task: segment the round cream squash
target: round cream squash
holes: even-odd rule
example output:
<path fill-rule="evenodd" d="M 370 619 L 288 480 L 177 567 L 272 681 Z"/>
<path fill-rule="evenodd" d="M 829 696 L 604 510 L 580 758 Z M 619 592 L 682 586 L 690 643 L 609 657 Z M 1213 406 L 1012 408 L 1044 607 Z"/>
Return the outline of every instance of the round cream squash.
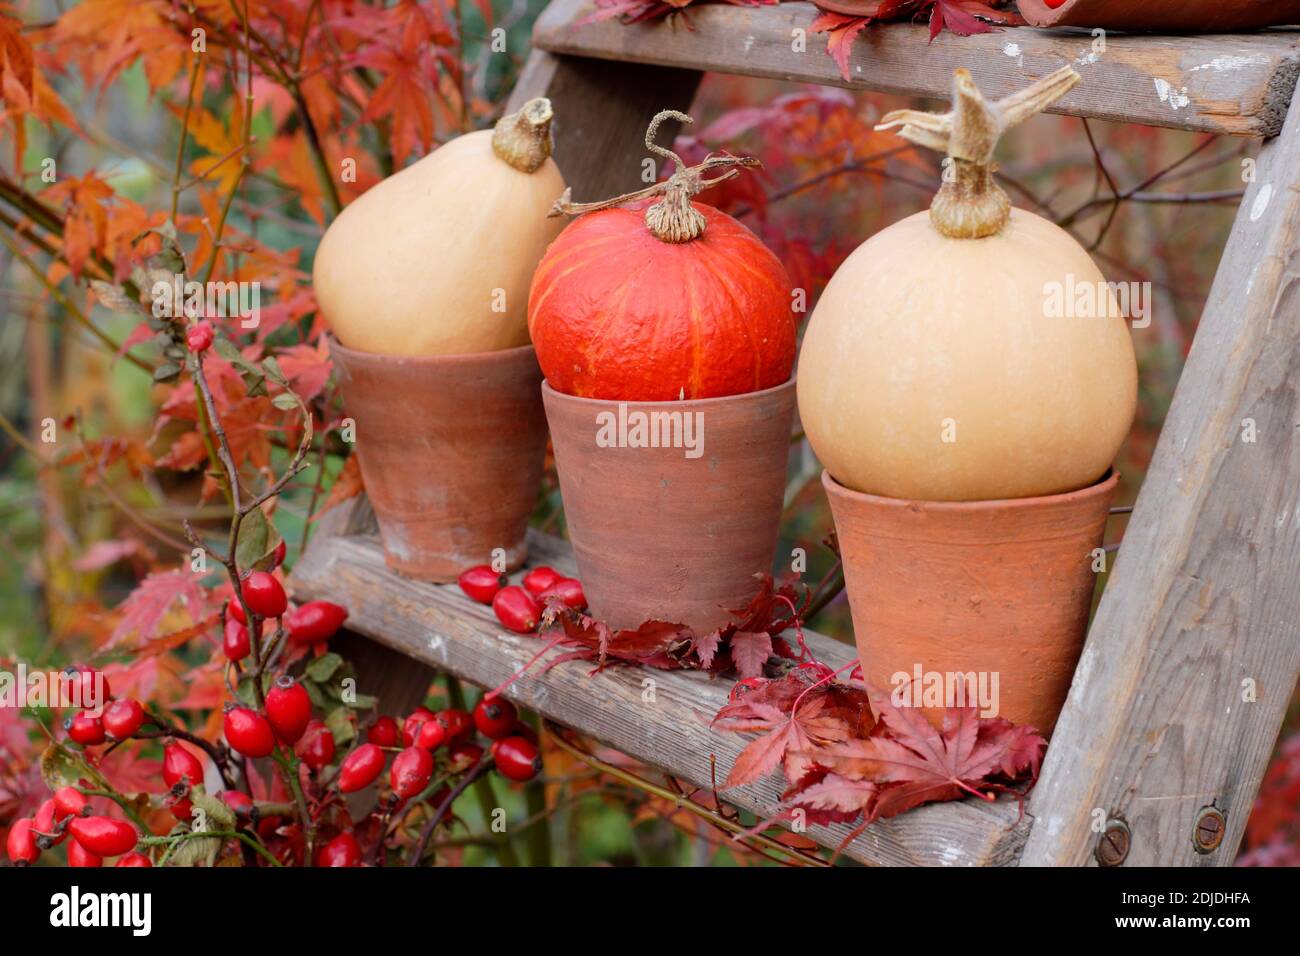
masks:
<path fill-rule="evenodd" d="M 990 192 L 991 156 L 957 160 L 957 177 L 931 208 L 884 229 L 857 248 L 834 274 L 810 318 L 798 365 L 798 400 L 802 424 L 818 458 L 838 482 L 856 491 L 897 498 L 942 501 L 970 501 L 1056 494 L 1084 488 L 1104 476 L 1130 429 L 1136 407 L 1137 369 L 1130 334 L 1100 271 L 1084 249 L 1066 231 Z M 951 125 L 916 132 L 918 142 L 951 136 Z M 1017 117 L 994 115 L 995 135 L 985 138 L 989 153 L 1000 129 Z M 927 115 L 903 111 L 914 132 Z"/>
<path fill-rule="evenodd" d="M 465 354 L 505 349 L 529 343 L 526 314 L 531 277 L 548 244 L 562 230 L 564 220 L 546 217 L 554 201 L 565 191 L 564 181 L 550 154 L 551 104 L 540 98 L 501 120 L 496 129 L 466 133 L 370 189 L 344 209 L 327 230 L 318 248 L 313 270 L 315 292 L 326 323 L 344 346 L 361 351 L 396 356 Z"/>

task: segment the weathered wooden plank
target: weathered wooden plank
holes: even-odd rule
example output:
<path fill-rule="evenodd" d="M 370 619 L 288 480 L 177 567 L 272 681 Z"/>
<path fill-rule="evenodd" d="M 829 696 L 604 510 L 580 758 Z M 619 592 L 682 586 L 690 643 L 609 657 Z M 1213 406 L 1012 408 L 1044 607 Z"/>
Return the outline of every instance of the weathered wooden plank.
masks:
<path fill-rule="evenodd" d="M 698 70 L 550 55 L 540 50 L 532 51 L 506 109 L 513 110 L 534 96 L 549 96 L 555 112 L 555 159 L 578 201 L 597 200 L 643 187 L 641 159 L 649 155 L 644 145 L 645 130 L 655 114 L 664 109 L 688 110 L 702 75 Z M 659 136 L 660 143 L 672 142 L 677 130 L 677 123 L 664 123 Z"/>
<path fill-rule="evenodd" d="M 534 46 L 557 53 L 773 78 L 947 99 L 954 68 L 968 67 L 987 96 L 1000 97 L 1069 63 L 1082 73 L 1083 83 L 1050 109 L 1072 115 L 1237 135 L 1274 135 L 1280 128 L 1300 70 L 1297 34 L 1284 32 L 1197 36 L 1108 35 L 1097 41 L 1087 32 L 1037 30 L 1026 27 L 967 37 L 944 32 L 930 44 L 926 25 L 894 24 L 866 31 L 852 44 L 848 82 L 825 51 L 825 37 L 807 32 L 818 12 L 812 4 L 791 2 L 759 7 L 713 4 L 689 8 L 690 30 L 684 23 L 622 24 L 616 20 L 582 23 L 594 10 L 591 0 L 554 0 L 535 24 Z"/>
<path fill-rule="evenodd" d="M 1133 834 L 1129 864 L 1230 865 L 1300 671 L 1300 305 L 1300 107 L 1295 102 L 1281 137 L 1265 143 L 1224 255 L 1107 590 L 1104 595 L 1029 810 L 1036 819 L 1024 858 L 1030 864 L 1079 864 L 1089 861 L 1095 845 L 1094 810 L 1126 820 Z M 1199 809 L 1212 804 L 1227 815 L 1226 837 L 1214 853 L 1198 855 L 1191 834 Z"/>
<path fill-rule="evenodd" d="M 316 542 L 295 568 L 290 582 L 295 599 L 329 599 L 346 604 L 351 612 L 349 626 L 419 662 L 448 671 L 481 687 L 495 687 L 515 673 L 544 645 L 539 638 L 503 633 L 489 609 L 466 599 L 454 585 L 439 586 L 401 578 L 386 569 L 377 536 L 330 537 Z M 515 682 L 505 695 L 526 707 L 697 786 L 711 786 L 711 758 L 716 758 L 719 779 L 723 778 L 746 742 L 741 736 L 712 730 L 707 723 L 727 699 L 730 683 L 695 672 L 662 672 L 643 669 L 615 669 L 590 677 L 588 664 L 565 663 L 543 674 L 541 664 Z M 1027 832 L 1014 802 L 965 801 L 924 807 L 871 827 L 845 850 L 848 858 L 874 864 L 954 865 L 1013 864 Z M 729 802 L 764 816 L 778 805 L 781 786 L 774 779 L 726 793 Z M 571 573 L 574 568 L 568 546 L 556 539 L 535 535 L 531 543 L 532 563 L 546 563 Z M 820 659 L 836 667 L 852 658 L 854 649 L 821 635 L 807 633 L 808 643 Z M 829 847 L 840 844 L 848 827 L 810 827 L 807 836 Z M 361 690 L 369 693 L 363 674 Z"/>

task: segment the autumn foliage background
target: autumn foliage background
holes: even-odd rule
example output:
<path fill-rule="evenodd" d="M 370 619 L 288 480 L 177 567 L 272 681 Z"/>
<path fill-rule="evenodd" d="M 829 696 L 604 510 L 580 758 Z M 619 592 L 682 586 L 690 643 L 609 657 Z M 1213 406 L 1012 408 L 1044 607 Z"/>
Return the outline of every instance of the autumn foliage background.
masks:
<path fill-rule="evenodd" d="M 196 418 L 195 387 L 158 341 L 157 329 L 120 305 L 174 233 L 190 277 L 260 282 L 262 319 L 255 330 L 218 320 L 248 360 L 273 357 L 314 418 L 310 465 L 270 507 L 291 567 L 322 510 L 360 490 L 357 472 L 337 428 L 342 414 L 309 280 L 313 251 L 330 218 L 366 189 L 459 133 L 491 124 L 518 74 L 541 0 L 367 3 L 356 0 L 195 0 L 88 0 L 0 4 L 0 276 L 0 416 L 0 663 L 52 668 L 89 660 L 106 669 L 116 693 L 138 696 L 215 740 L 226 695 L 219 659 L 220 567 L 204 577 L 192 574 L 184 520 L 200 534 L 218 534 L 230 517 Z M 1127 502 L 1140 484 L 1230 225 L 1242 165 L 1258 144 L 1047 115 L 1007 137 L 1001 172 L 1014 200 L 1074 229 L 1110 279 L 1151 281 L 1155 290 L 1152 325 L 1135 333 L 1143 383 L 1139 419 L 1120 463 Z M 937 182 L 937 160 L 871 127 L 899 98 L 709 75 L 676 148 L 688 162 L 722 146 L 761 157 L 765 166 L 702 197 L 741 218 L 771 246 L 812 301 L 842 259 L 873 231 L 926 206 Z M 547 818 L 557 862 L 751 862 L 695 818 L 673 812 L 655 795 L 595 774 L 550 752 Z M 236 367 L 214 355 L 207 372 L 237 466 L 251 486 L 281 474 L 301 436 L 299 413 L 276 404 L 277 388 L 253 395 Z M 1249 862 L 1300 864 L 1300 739 L 1285 733 L 1246 838 Z M 28 715 L 0 708 L 0 830 L 48 794 L 35 763 L 44 739 Z M 792 463 L 783 544 L 809 548 L 814 582 L 832 563 L 820 543 L 832 526 L 806 446 Z M 159 789 L 157 748 L 134 746 L 115 750 L 104 770 L 122 790 Z M 823 632 L 850 637 L 847 606 L 840 598 L 809 623 Z M 553 474 L 538 508 L 538 523 L 564 530 Z M 468 843 L 452 861 L 499 860 L 500 849 Z M 815 37 L 807 56 L 828 55 Z M 56 441 L 41 441 L 51 419 Z"/>

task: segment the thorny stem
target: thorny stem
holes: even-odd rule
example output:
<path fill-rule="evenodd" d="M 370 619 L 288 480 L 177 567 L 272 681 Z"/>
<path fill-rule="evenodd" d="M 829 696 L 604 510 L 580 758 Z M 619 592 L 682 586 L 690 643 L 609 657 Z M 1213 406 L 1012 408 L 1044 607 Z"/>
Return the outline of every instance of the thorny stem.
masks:
<path fill-rule="evenodd" d="M 485 752 L 478 762 L 457 784 L 444 799 L 424 826 L 407 862 L 408 867 L 418 866 L 422 860 L 432 834 L 457 798 L 484 773 L 488 771 L 493 764 L 490 752 Z"/>
<path fill-rule="evenodd" d="M 179 199 L 182 188 L 180 182 L 189 123 L 198 73 L 201 67 L 201 59 L 195 54 L 190 74 L 186 102 L 181 131 L 176 154 L 172 188 L 171 221 L 175 223 L 178 213 Z"/>

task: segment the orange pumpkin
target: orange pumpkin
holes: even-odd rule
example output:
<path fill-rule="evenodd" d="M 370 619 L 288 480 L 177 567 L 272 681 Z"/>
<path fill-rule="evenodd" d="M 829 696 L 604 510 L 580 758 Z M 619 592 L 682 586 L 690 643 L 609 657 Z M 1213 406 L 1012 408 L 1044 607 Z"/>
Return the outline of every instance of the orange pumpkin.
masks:
<path fill-rule="evenodd" d="M 661 194 L 660 202 L 638 201 L 609 208 L 607 202 L 572 209 L 593 209 L 570 224 L 551 244 L 534 274 L 528 305 L 528 326 L 541 368 L 552 389 L 581 397 L 631 401 L 666 401 L 727 396 L 772 388 L 789 380 L 795 356 L 796 330 L 790 279 L 781 262 L 749 229 L 723 212 L 689 198 L 703 186 L 700 169 L 753 161 L 717 156 L 699 168 L 683 169 L 667 182 L 614 202 Z"/>

